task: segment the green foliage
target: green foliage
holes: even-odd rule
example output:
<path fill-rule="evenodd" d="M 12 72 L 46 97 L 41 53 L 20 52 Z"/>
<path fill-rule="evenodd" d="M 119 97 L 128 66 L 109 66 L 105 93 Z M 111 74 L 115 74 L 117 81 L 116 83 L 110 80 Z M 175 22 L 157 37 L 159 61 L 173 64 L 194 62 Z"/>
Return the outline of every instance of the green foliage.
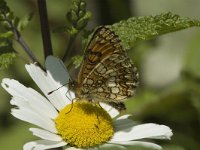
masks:
<path fill-rule="evenodd" d="M 74 34 L 76 34 L 86 26 L 91 17 L 91 13 L 90 12 L 86 10 L 86 4 L 85 0 L 73 0 L 72 3 L 72 7 L 70 11 L 66 14 L 66 18 L 70 24 L 69 29 L 69 33 L 73 35 Z"/>
<path fill-rule="evenodd" d="M 6 39 L 1 39 L 0 42 L 0 69 L 2 69 L 6 68 L 11 64 L 12 64 L 13 59 L 16 57 L 14 50 L 12 46 L 12 42 Z"/>
<path fill-rule="evenodd" d="M 0 13 L 4 13 L 4 14 L 10 11 L 10 10 L 5 1 L 4 0 L 0 0 Z"/>
<path fill-rule="evenodd" d="M 137 44 L 138 42 L 148 40 L 161 35 L 172 32 L 184 29 L 195 26 L 200 26 L 200 21 L 193 19 L 181 17 L 178 15 L 167 12 L 169 13 L 164 13 L 159 15 L 153 16 L 134 17 L 127 20 L 124 20 L 109 26 L 120 38 L 125 49 L 129 49 Z"/>
<path fill-rule="evenodd" d="M 86 4 L 85 0 L 72 0 L 72 6 L 70 10 L 66 15 L 66 17 L 67 25 L 63 27 L 59 27 L 54 30 L 54 32 L 66 32 L 73 36 L 77 35 L 82 29 L 84 29 L 91 18 L 92 15 L 91 12 L 87 11 L 86 8 Z"/>
<path fill-rule="evenodd" d="M 77 35 L 82 29 L 84 29 L 91 18 L 92 15 L 91 12 L 87 11 L 86 8 L 86 4 L 85 0 L 72 0 L 72 6 L 70 10 L 66 15 L 67 25 L 63 27 L 60 27 L 54 30 L 54 32 L 62 32 L 64 31 L 68 33 L 73 36 Z"/>
<path fill-rule="evenodd" d="M 11 37 L 13 36 L 13 32 L 12 31 L 8 31 L 4 33 L 0 33 L 0 39 L 12 38 Z"/>
<path fill-rule="evenodd" d="M 4 29 L 7 31 L 12 31 L 14 27 L 18 25 L 19 21 L 19 18 L 14 16 L 14 13 L 11 11 L 10 10 L 5 1 L 3 0 L 1 0 L 0 3 L 0 8 L 1 6 L 0 12 L 1 20 L 0 20 L 3 25 L 4 25 Z"/>
<path fill-rule="evenodd" d="M 75 65 L 75 68 L 78 68 L 80 65 L 83 59 L 83 56 L 78 55 L 73 57 L 72 58 L 73 65 Z"/>
<path fill-rule="evenodd" d="M 16 55 L 15 54 L 14 50 L 12 46 L 12 41 L 9 39 L 13 36 L 12 27 L 11 28 L 10 23 L 17 24 L 17 23 L 19 19 L 14 17 L 13 13 L 12 13 L 4 0 L 1 0 L 0 3 L 0 22 L 2 26 L 3 24 L 4 30 L 1 34 L 0 32 L 0 69 L 3 69 L 8 67 L 12 62 Z"/>
<path fill-rule="evenodd" d="M 7 5 L 5 1 L 4 0 L 0 0 L 0 24 L 3 28 L 0 34 L 0 69 L 5 68 L 7 68 L 12 62 L 15 57 L 16 57 L 15 52 L 12 46 L 12 39 L 13 35 L 18 36 L 19 36 L 19 31 L 21 31 L 27 26 L 31 19 L 33 15 L 33 13 L 31 13 L 26 16 L 20 20 L 19 17 L 15 16 L 14 14 Z"/>
<path fill-rule="evenodd" d="M 0 55 L 0 70 L 6 68 L 11 64 L 12 64 L 13 60 L 16 56 L 17 55 L 13 52 L 8 52 L 10 53 L 5 53 Z"/>
<path fill-rule="evenodd" d="M 29 23 L 33 17 L 34 13 L 32 12 L 22 18 L 19 22 L 17 26 L 17 28 L 20 32 L 21 31 L 24 29 L 25 29 L 25 28 Z"/>
<path fill-rule="evenodd" d="M 18 17 L 14 15 L 14 14 L 7 5 L 5 1 L 3 0 L 1 0 L 0 3 L 0 21 L 1 23 L 4 27 L 6 31 L 14 31 L 12 30 L 16 29 L 20 31 L 22 31 L 28 24 L 32 18 L 33 17 L 33 13 L 29 13 L 28 15 L 21 19 Z"/>

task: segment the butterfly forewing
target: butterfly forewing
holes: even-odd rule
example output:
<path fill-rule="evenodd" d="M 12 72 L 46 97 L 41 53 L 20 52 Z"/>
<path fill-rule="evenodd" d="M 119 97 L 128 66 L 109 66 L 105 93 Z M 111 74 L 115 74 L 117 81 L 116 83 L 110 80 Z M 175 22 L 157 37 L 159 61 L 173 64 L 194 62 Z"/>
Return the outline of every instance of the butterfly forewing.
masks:
<path fill-rule="evenodd" d="M 118 102 L 122 101 L 128 97 L 133 96 L 136 88 L 138 84 L 138 75 L 136 67 L 134 66 L 132 62 L 128 57 L 126 51 L 122 49 L 121 42 L 118 36 L 108 28 L 104 27 L 99 27 L 93 35 L 92 39 L 88 45 L 80 71 L 78 77 L 78 88 L 76 94 L 80 97 L 84 97 L 90 100 L 98 102 L 100 101 L 109 102 Z"/>
<path fill-rule="evenodd" d="M 81 68 L 79 72 L 78 79 L 78 83 L 80 83 L 80 85 L 95 68 L 98 64 L 100 62 L 106 57 L 110 56 L 113 52 L 119 50 L 116 46 L 120 46 L 118 37 L 112 32 L 106 28 L 102 27 L 100 28 L 98 28 L 91 39 L 90 43 L 89 43 L 86 51 L 84 56 L 84 60 L 82 64 Z"/>

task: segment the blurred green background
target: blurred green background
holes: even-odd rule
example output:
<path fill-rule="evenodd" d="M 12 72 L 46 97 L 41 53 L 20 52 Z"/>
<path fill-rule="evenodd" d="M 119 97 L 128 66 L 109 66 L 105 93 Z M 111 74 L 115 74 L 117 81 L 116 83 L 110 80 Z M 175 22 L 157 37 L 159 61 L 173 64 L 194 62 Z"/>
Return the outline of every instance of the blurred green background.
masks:
<path fill-rule="evenodd" d="M 155 142 L 162 145 L 165 150 L 199 150 L 200 146 L 200 28 L 190 28 L 190 29 L 168 34 L 146 42 L 141 43 L 133 49 L 128 51 L 132 59 L 136 64 L 140 72 L 140 86 L 135 97 L 126 101 L 128 112 L 133 114 L 133 120 L 139 123 L 150 122 L 167 125 L 172 128 L 174 134 L 171 141 L 164 141 L 156 140 Z M 93 13 L 93 20 L 88 24 L 87 28 L 91 29 L 99 25 L 106 24 L 112 24 L 119 21 L 133 16 L 150 15 L 154 15 L 169 11 L 180 15 L 198 19 L 200 20 L 200 0 L 194 0 L 142 0 L 87 0 L 88 9 Z M 11 116 L 10 111 L 11 107 L 9 103 L 10 96 L 0 87 L 0 150 L 20 150 L 25 142 L 33 140 L 38 138 L 32 136 L 28 129 L 31 125 L 18 120 Z M 36 15 L 22 34 L 25 40 L 39 59 L 41 63 L 44 63 L 40 30 L 36 0 L 6 0 L 8 4 L 18 17 L 22 17 L 29 12 L 34 11 Z M 25 71 L 24 64 L 29 62 L 28 57 L 15 42 L 14 47 L 21 54 L 7 70 L 0 70 L 0 79 L 7 77 L 16 79 L 28 86 L 38 89 Z M 70 0 L 47 0 L 49 19 L 51 29 L 61 26 L 65 24 L 65 15 L 70 6 Z M 52 40 L 54 52 L 56 56 L 61 56 L 67 45 L 68 36 L 65 34 L 52 33 Z M 75 51 L 70 57 L 78 54 L 82 54 L 80 37 L 74 47 Z M 134 148 L 138 150 L 142 148 Z"/>

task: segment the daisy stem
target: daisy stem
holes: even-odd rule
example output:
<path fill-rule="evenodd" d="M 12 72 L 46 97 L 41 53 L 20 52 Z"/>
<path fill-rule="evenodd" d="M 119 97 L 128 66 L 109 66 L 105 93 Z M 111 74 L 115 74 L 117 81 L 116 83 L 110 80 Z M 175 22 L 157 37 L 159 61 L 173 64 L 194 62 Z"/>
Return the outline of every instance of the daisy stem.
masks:
<path fill-rule="evenodd" d="M 40 20 L 41 30 L 43 43 L 44 55 L 45 59 L 48 55 L 53 55 L 52 46 L 50 35 L 50 33 L 48 21 L 47 9 L 46 4 L 46 0 L 37 0 L 39 12 Z"/>

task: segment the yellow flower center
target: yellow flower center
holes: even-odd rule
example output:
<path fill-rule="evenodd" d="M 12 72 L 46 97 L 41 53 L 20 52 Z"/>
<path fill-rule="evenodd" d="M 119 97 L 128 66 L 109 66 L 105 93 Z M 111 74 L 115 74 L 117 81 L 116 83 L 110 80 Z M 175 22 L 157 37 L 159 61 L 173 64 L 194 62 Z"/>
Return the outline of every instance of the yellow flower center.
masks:
<path fill-rule="evenodd" d="M 59 135 L 63 138 L 63 140 L 70 144 L 72 146 L 79 148 L 86 148 L 101 144 L 107 142 L 113 136 L 114 130 L 112 122 L 112 118 L 110 116 L 105 110 L 100 107 L 89 102 L 79 100 L 72 105 L 68 105 L 63 109 L 60 111 L 58 116 L 55 120 L 56 127 Z"/>

